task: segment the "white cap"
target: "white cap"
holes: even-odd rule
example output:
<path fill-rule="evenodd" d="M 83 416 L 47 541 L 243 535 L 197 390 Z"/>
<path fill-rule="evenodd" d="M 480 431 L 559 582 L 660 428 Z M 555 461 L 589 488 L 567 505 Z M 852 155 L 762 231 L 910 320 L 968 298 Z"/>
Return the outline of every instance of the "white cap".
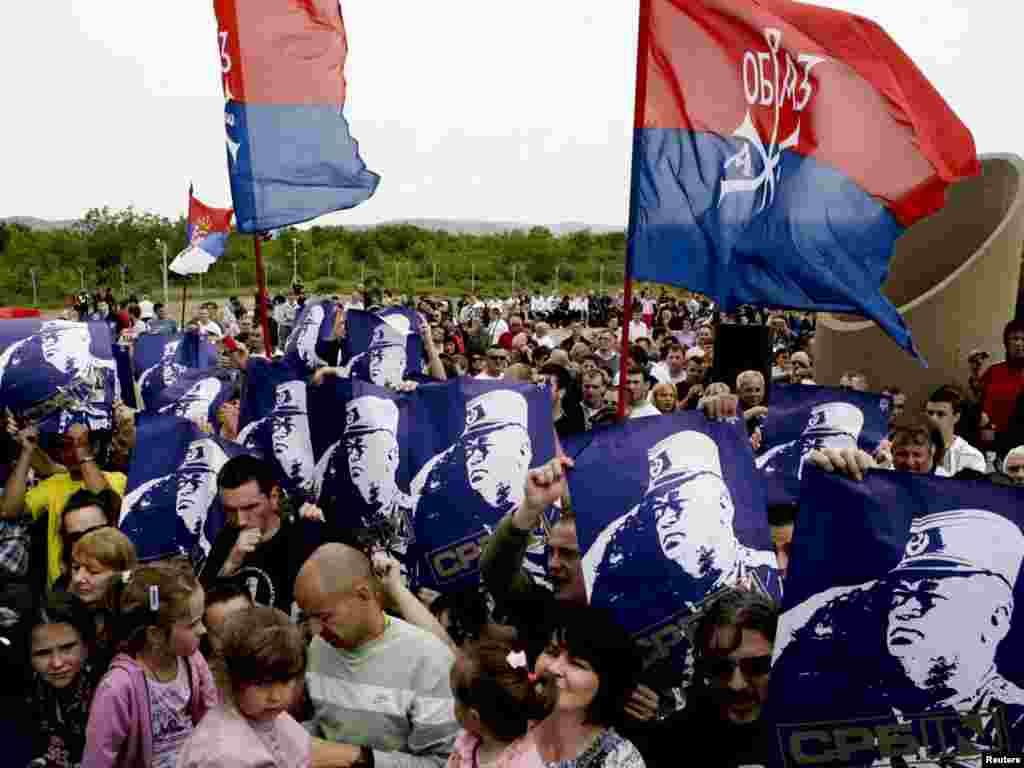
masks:
<path fill-rule="evenodd" d="M 832 402 L 818 405 L 812 408 L 807 425 L 804 430 L 804 435 L 813 435 L 822 433 L 833 434 L 845 434 L 855 440 L 859 438 L 864 425 L 864 417 L 862 411 L 857 407 L 849 403 L 841 402 Z"/>
<path fill-rule="evenodd" d="M 528 431 L 528 405 L 524 396 L 512 390 L 500 389 L 488 392 L 473 399 L 467 403 L 466 410 L 464 436 L 481 433 L 508 426 L 516 426 Z"/>
<path fill-rule="evenodd" d="M 1024 557 L 1024 533 L 1016 523 L 992 511 L 967 509 L 931 514 L 915 519 L 912 523 L 903 558 L 891 573 L 920 572 L 934 575 L 938 572 L 952 574 L 988 573 L 1003 579 L 1010 589 L 1014 589 Z"/>
<path fill-rule="evenodd" d="M 406 347 L 406 339 L 410 334 L 410 319 L 403 314 L 396 313 L 382 316 L 383 322 L 374 329 L 370 343 L 370 347 L 376 348 L 392 346 Z"/>
<path fill-rule="evenodd" d="M 306 386 L 304 381 L 289 381 L 276 386 L 274 412 L 277 413 L 291 411 L 305 413 L 307 409 L 306 398 Z"/>
<path fill-rule="evenodd" d="M 714 440 L 704 433 L 693 431 L 684 431 L 670 435 L 648 449 L 650 480 L 648 493 L 654 492 L 660 488 L 691 478 L 697 475 L 709 473 L 721 477 L 722 471 L 719 450 Z"/>
<path fill-rule="evenodd" d="M 395 403 L 391 400 L 374 396 L 362 396 L 349 401 L 346 406 L 346 435 L 362 434 L 377 431 L 386 431 L 396 436 L 398 431 L 399 411 Z"/>
<path fill-rule="evenodd" d="M 688 361 L 692 359 L 696 359 L 703 360 L 706 355 L 704 349 L 698 346 L 694 346 L 687 350 L 685 354 L 685 359 Z"/>

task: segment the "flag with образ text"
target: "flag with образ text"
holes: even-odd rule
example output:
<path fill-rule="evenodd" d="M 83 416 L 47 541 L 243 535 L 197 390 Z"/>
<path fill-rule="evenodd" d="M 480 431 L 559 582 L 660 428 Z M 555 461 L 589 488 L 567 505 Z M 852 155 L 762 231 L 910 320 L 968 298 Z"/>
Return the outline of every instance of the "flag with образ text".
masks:
<path fill-rule="evenodd" d="M 267 0 L 257 3 L 234 0 L 215 0 L 224 97 L 228 167 L 238 230 L 244 233 L 262 232 L 309 220 L 326 213 L 353 207 L 370 198 L 380 178 L 365 167 L 343 114 L 346 92 L 344 66 L 348 51 L 345 27 L 337 0 Z"/>
<path fill-rule="evenodd" d="M 875 22 L 850 14 L 786 0 L 641 0 L 636 123 L 634 128 L 629 253 L 633 278 L 683 286 L 711 297 L 727 311 L 744 304 L 859 314 L 873 319 L 903 348 L 915 354 L 909 331 L 896 308 L 881 293 L 895 241 L 910 225 L 944 207 L 946 186 L 981 171 L 970 132 L 907 55 Z"/>

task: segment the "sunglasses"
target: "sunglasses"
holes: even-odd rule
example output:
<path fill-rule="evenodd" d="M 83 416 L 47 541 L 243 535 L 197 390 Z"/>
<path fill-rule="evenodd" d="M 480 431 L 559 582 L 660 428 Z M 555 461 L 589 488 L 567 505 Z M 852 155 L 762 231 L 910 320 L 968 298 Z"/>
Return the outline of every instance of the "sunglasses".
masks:
<path fill-rule="evenodd" d="M 113 527 L 105 524 L 100 524 L 79 532 L 73 533 L 65 533 L 63 538 L 68 547 L 72 547 L 86 535 L 94 531 L 104 528 Z"/>
<path fill-rule="evenodd" d="M 507 363 L 509 358 L 503 355 L 488 355 L 488 359 L 498 362 L 503 362 Z"/>
<path fill-rule="evenodd" d="M 746 679 L 768 675 L 771 667 L 771 655 L 765 655 L 738 659 L 726 657 L 713 657 L 706 660 L 704 664 L 707 675 L 711 678 L 725 681 L 731 679 L 738 667 Z"/>

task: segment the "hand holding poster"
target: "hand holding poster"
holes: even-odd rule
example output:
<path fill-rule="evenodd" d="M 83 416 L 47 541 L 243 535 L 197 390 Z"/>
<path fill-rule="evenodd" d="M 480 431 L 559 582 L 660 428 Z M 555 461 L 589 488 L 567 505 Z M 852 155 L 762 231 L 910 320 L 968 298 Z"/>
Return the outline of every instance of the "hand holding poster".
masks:
<path fill-rule="evenodd" d="M 779 596 L 777 564 L 769 533 L 763 493 L 754 469 L 749 441 L 737 423 L 710 422 L 700 413 L 680 413 L 657 418 L 635 420 L 568 440 L 564 448 L 577 464 L 569 475 L 570 494 L 577 513 L 577 536 L 583 556 L 583 574 L 591 604 L 611 610 L 620 624 L 637 639 L 645 658 L 645 667 L 666 665 L 677 681 L 687 672 L 685 629 L 721 588 L 742 585 Z"/>
<path fill-rule="evenodd" d="M 907 473 L 872 471 L 861 484 L 814 469 L 806 470 L 785 599 L 776 642 L 769 700 L 784 766 L 981 766 L 983 753 L 1013 753 L 1024 749 L 1024 626 L 1014 609 L 1024 596 L 1019 576 L 1024 555 L 1024 491 L 983 482 L 957 481 Z"/>
<path fill-rule="evenodd" d="M 756 466 L 764 482 L 768 505 L 796 503 L 800 493 L 800 482 L 807 456 L 813 449 L 859 447 L 873 455 L 887 432 L 890 400 L 880 396 L 851 390 L 798 384 L 794 385 L 773 385 L 767 415 L 763 424 L 761 450 L 756 459 Z"/>

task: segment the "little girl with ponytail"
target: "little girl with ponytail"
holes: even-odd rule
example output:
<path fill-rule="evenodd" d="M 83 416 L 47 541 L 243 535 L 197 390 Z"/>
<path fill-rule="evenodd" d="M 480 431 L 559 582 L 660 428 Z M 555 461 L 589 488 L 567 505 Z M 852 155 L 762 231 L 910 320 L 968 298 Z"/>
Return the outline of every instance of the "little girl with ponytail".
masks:
<path fill-rule="evenodd" d="M 116 577 L 109 596 L 115 609 L 114 632 L 118 651 L 96 692 L 90 712 L 82 768 L 175 768 L 179 751 L 207 711 L 218 703 L 218 695 L 209 667 L 198 649 L 203 628 L 204 594 L 187 561 L 142 566 Z"/>
<path fill-rule="evenodd" d="M 558 698 L 557 685 L 551 677 L 538 678 L 530 672 L 525 652 L 515 651 L 504 643 L 492 640 L 466 643 L 452 668 L 450 681 L 455 700 L 455 715 L 464 729 L 457 738 L 447 768 L 490 768 L 508 745 L 525 734 L 531 722 L 542 720 L 553 710 Z"/>

